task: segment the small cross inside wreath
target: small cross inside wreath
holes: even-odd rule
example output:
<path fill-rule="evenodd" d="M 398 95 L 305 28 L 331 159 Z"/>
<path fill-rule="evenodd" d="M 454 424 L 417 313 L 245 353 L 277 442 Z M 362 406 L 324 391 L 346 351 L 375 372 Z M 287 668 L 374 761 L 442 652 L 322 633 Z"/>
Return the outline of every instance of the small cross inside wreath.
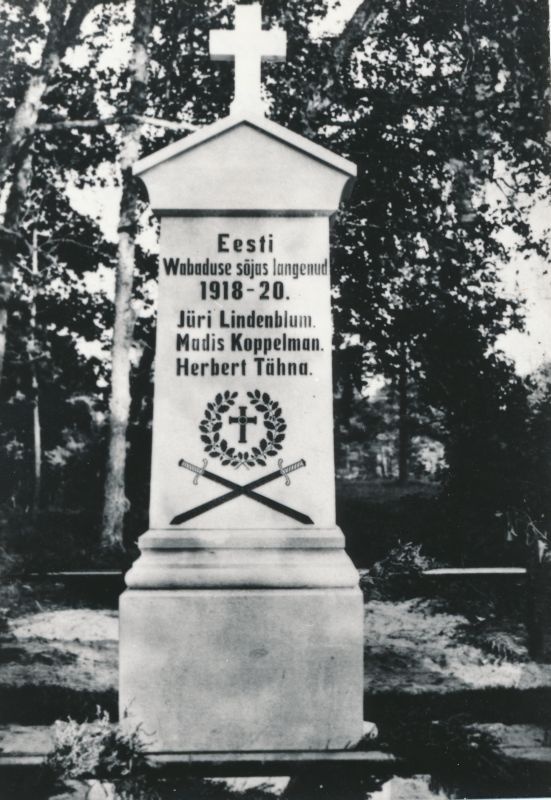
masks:
<path fill-rule="evenodd" d="M 217 394 L 213 401 L 208 403 L 199 427 L 201 434 L 201 440 L 205 445 L 204 449 L 212 458 L 220 458 L 222 465 L 237 468 L 242 467 L 266 466 L 266 458 L 275 456 L 282 447 L 287 426 L 282 414 L 281 406 L 266 393 L 257 390 L 246 393 L 255 410 L 263 415 L 263 422 L 266 433 L 257 446 L 242 451 L 228 444 L 227 440 L 220 435 L 223 424 L 222 415 L 235 405 L 238 392 L 225 391 Z"/>

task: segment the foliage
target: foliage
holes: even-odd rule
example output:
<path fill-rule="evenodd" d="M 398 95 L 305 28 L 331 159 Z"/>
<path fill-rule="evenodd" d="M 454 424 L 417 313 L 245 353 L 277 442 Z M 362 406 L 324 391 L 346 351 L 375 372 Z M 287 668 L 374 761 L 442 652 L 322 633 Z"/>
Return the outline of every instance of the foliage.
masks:
<path fill-rule="evenodd" d="M 385 557 L 373 565 L 361 579 L 361 588 L 371 597 L 395 599 L 399 599 L 417 596 L 422 592 L 420 579 L 424 570 L 431 569 L 436 565 L 434 559 L 427 557 L 422 551 L 422 545 L 409 543 L 394 546 Z"/>
<path fill-rule="evenodd" d="M 65 722 L 57 721 L 54 726 L 54 747 L 47 760 L 47 768 L 52 775 L 61 780 L 74 779 L 94 779 L 114 783 L 119 797 L 123 798 L 154 797 L 152 789 L 152 779 L 153 771 L 146 758 L 143 737 L 139 730 L 128 731 L 121 726 L 111 723 L 108 713 L 98 707 L 96 719 L 80 724 L 71 719 Z"/>
<path fill-rule="evenodd" d="M 0 635 L 8 634 L 9 628 L 8 620 L 9 606 L 12 600 L 12 593 L 8 587 L 7 580 L 14 569 L 17 562 L 13 555 L 7 552 L 4 547 L 0 546 L 0 586 L 2 587 L 0 590 Z"/>
<path fill-rule="evenodd" d="M 527 455 L 527 469 L 523 480 L 527 501 L 516 516 L 516 525 L 519 534 L 524 533 L 525 540 L 529 545 L 532 537 L 549 539 L 551 532 L 551 494 L 549 490 L 551 483 L 551 362 L 546 362 L 530 376 L 529 411 L 527 422 L 528 431 L 524 445 Z"/>
<path fill-rule="evenodd" d="M 113 546 L 106 546 L 101 543 L 98 515 L 95 511 L 81 511 L 64 508 L 51 508 L 34 514 L 28 511 L 5 507 L 1 509 L 2 515 L 2 534 L 0 540 L 5 550 L 15 561 L 17 567 L 12 573 L 21 575 L 71 569 L 98 569 L 127 570 L 136 554 L 134 546 L 125 548 L 120 544 Z"/>
<path fill-rule="evenodd" d="M 7 547 L 5 542 L 0 542 L 0 636 L 10 636 L 9 620 L 15 614 L 20 614 L 36 610 L 37 605 L 35 601 L 32 588 L 22 580 L 21 573 L 23 560 L 20 555 L 13 552 L 12 548 Z"/>
<path fill-rule="evenodd" d="M 76 780 L 92 780 L 114 785 L 117 799 L 126 800 L 158 800 L 176 795 L 211 800 L 236 797 L 252 800 L 263 800 L 274 796 L 265 785 L 242 790 L 235 790 L 221 783 L 191 777 L 174 779 L 151 766 L 146 757 L 144 736 L 139 729 L 129 730 L 122 725 L 111 723 L 108 713 L 98 707 L 95 720 L 78 724 L 75 720 L 57 721 L 54 726 L 54 748 L 48 757 L 46 770 L 51 780 L 70 784 Z"/>
<path fill-rule="evenodd" d="M 548 49 L 543 33 L 534 29 L 535 19 L 547 19 L 547 10 L 539 0 L 518 6 L 505 0 L 496 9 L 495 3 L 409 2 L 385 4 L 352 61 L 340 75 L 339 115 L 331 105 L 321 115 L 335 145 L 360 162 L 360 174 L 352 197 L 335 230 L 335 304 L 340 342 L 347 334 L 362 343 L 363 364 L 397 382 L 405 342 L 408 378 L 424 407 L 439 410 L 448 466 L 446 486 L 454 535 L 465 556 L 472 546 L 471 531 L 475 515 L 485 523 L 475 526 L 477 538 L 492 512 L 526 502 L 526 488 L 517 477 L 528 469 L 526 451 L 527 389 L 497 347 L 501 333 L 522 326 L 522 303 L 500 291 L 500 262 L 514 261 L 521 275 L 529 250 L 546 256 L 545 237 L 536 238 L 528 222 L 528 205 L 546 194 L 549 169 L 547 131 Z M 500 193 L 499 201 L 490 201 L 489 184 Z M 330 117 L 347 121 L 331 128 Z M 504 230 L 517 234 L 505 243 Z"/>
<path fill-rule="evenodd" d="M 446 720 L 426 723 L 415 730 L 415 735 L 421 737 L 416 744 L 410 739 L 411 748 L 409 757 L 415 759 L 420 750 L 424 763 L 437 764 L 437 769 L 432 768 L 431 782 L 434 787 L 452 791 L 458 784 L 465 790 L 465 785 L 472 781 L 473 786 L 488 785 L 495 787 L 498 782 L 507 784 L 510 779 L 510 768 L 499 747 L 498 739 L 491 732 L 478 729 L 468 724 L 468 718 L 459 715 Z"/>
<path fill-rule="evenodd" d="M 338 386 L 335 401 L 335 413 L 336 419 L 335 444 L 337 471 L 344 479 L 399 479 L 399 447 L 400 411 L 396 388 L 391 381 L 386 381 L 378 388 L 372 387 L 369 396 L 364 396 L 357 390 L 350 392 L 344 387 Z M 411 384 L 408 401 L 408 480 L 439 481 L 445 473 L 446 464 L 443 455 L 443 444 L 445 437 L 442 422 L 442 415 L 437 409 L 427 406 L 420 401 L 418 388 Z"/>
<path fill-rule="evenodd" d="M 499 663 L 506 661 L 514 663 L 522 663 L 528 661 L 528 653 L 523 638 L 517 637 L 502 631 L 487 631 L 483 635 L 479 635 L 474 639 L 473 643 L 477 645 L 484 651 L 488 653 Z"/>
<path fill-rule="evenodd" d="M 421 710 L 396 708 L 385 718 L 381 717 L 379 725 L 381 747 L 388 746 L 392 752 L 402 757 L 407 764 L 411 764 L 415 773 L 429 773 L 432 791 L 438 792 L 442 790 L 449 796 L 487 796 L 486 792 L 494 793 L 511 785 L 513 777 L 508 761 L 500 750 L 498 738 L 491 731 L 477 728 L 469 714 L 454 714 L 445 719 L 435 720 L 436 711 L 427 706 Z"/>

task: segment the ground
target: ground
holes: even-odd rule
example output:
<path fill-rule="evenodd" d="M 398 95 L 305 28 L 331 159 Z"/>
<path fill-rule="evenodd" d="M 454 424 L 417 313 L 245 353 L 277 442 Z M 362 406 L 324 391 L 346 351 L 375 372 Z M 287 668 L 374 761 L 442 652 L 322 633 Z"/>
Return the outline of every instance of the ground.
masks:
<path fill-rule="evenodd" d="M 0 660 L 0 686 L 18 687 L 30 684 L 37 686 L 57 685 L 85 691 L 93 689 L 100 691 L 116 688 L 118 663 L 118 616 L 115 611 L 106 609 L 66 608 L 29 614 L 12 619 L 10 628 L 15 640 L 4 643 Z"/>
<path fill-rule="evenodd" d="M 551 751 L 544 737 L 549 726 L 549 701 L 551 689 L 551 664 L 537 664 L 528 657 L 526 632 L 517 615 L 492 618 L 491 647 L 480 631 L 488 621 L 471 613 L 456 613 L 450 604 L 432 596 L 391 599 L 375 594 L 365 604 L 365 656 L 366 717 L 378 723 L 380 736 L 374 747 L 395 751 L 405 744 L 405 753 L 428 734 L 424 723 L 445 724 L 459 715 L 478 736 L 490 735 L 510 761 L 525 766 L 550 759 Z M 22 611 L 11 607 L 8 627 L 1 636 L 0 665 L 0 724 L 48 726 L 57 718 L 92 718 L 98 704 L 115 716 L 117 704 L 117 679 L 118 617 L 115 608 L 66 605 L 63 590 L 55 598 L 37 601 L 35 593 Z M 419 776 L 402 784 L 397 777 L 392 784 L 392 798 L 434 798 L 430 780 Z M 457 740 L 455 728 L 452 732 L 452 748 L 472 747 L 471 733 Z M 271 787 L 267 796 L 293 796 L 288 786 L 280 783 Z M 419 773 L 432 771 L 419 750 Z M 391 796 L 384 792 L 374 796 L 381 800 Z M 452 753 L 460 762 L 465 754 Z"/>
<path fill-rule="evenodd" d="M 458 690 L 492 688 L 533 689 L 551 686 L 551 664 L 537 664 L 529 659 L 525 641 L 516 642 L 515 661 L 489 653 L 465 640 L 472 623 L 463 615 L 438 612 L 430 601 L 421 597 L 399 601 L 385 601 L 373 600 L 367 603 L 365 614 L 366 690 L 373 693 L 398 691 L 415 694 L 431 690 L 442 693 L 450 693 Z M 509 639 L 511 635 L 510 625 L 503 621 L 503 629 Z"/>
<path fill-rule="evenodd" d="M 420 597 L 399 601 L 370 600 L 365 607 L 366 688 L 367 694 L 397 691 L 414 694 L 430 691 L 445 693 L 466 689 L 499 688 L 530 689 L 551 687 L 551 664 L 537 664 L 529 660 L 525 643 L 518 643 L 514 662 L 492 654 L 463 640 L 470 624 L 465 616 L 435 611 L 430 601 Z M 4 641 L 0 663 L 0 685 L 5 688 L 26 685 L 57 685 L 85 691 L 117 689 L 118 612 L 110 609 L 62 608 L 57 610 L 41 611 L 14 617 L 10 625 L 11 638 Z"/>

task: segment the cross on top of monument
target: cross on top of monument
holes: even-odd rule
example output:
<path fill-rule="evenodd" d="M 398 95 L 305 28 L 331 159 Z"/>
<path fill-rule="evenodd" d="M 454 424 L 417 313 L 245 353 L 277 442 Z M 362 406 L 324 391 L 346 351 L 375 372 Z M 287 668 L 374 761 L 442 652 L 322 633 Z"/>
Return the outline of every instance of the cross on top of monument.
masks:
<path fill-rule="evenodd" d="M 284 61 L 286 54 L 286 32 L 276 29 L 266 31 L 262 30 L 261 7 L 259 2 L 248 5 L 235 5 L 235 30 L 211 30 L 209 42 L 210 52 L 212 60 L 235 60 L 235 92 L 231 110 L 233 114 L 246 114 L 263 115 L 261 96 L 261 61 Z"/>

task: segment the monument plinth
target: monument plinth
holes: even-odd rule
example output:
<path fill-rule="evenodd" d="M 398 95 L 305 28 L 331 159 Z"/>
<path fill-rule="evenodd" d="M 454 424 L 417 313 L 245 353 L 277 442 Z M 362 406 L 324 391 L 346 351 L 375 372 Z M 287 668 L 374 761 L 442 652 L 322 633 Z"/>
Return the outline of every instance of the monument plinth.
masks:
<path fill-rule="evenodd" d="M 150 530 L 139 539 L 141 555 L 126 577 L 128 589 L 121 598 L 120 707 L 152 736 L 152 749 L 171 752 L 343 749 L 362 736 L 363 676 L 363 608 L 357 573 L 344 551 L 344 537 L 335 524 L 329 249 L 329 221 L 356 169 L 350 162 L 265 119 L 260 112 L 259 80 L 253 76 L 246 95 L 240 88 L 230 116 L 140 161 L 135 171 L 145 183 L 152 206 L 161 221 L 150 516 Z M 258 6 L 238 6 L 237 28 L 246 17 L 248 39 Z M 281 36 L 270 43 L 270 52 L 281 55 Z"/>

